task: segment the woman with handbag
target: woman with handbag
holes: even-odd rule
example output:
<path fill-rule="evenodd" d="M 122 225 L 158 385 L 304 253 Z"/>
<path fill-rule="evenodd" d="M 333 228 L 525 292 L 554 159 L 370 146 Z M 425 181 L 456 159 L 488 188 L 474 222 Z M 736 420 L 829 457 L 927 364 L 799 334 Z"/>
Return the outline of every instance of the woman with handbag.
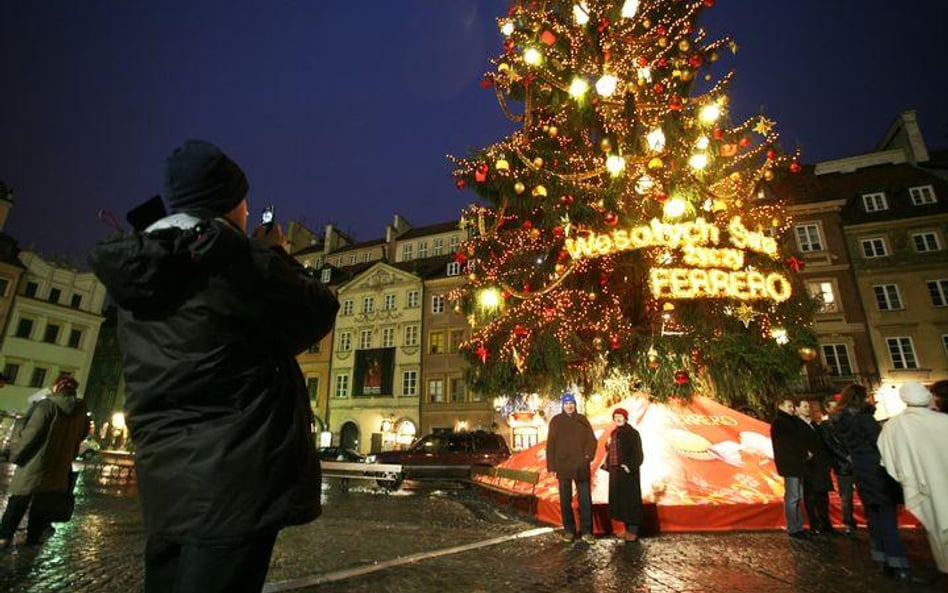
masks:
<path fill-rule="evenodd" d="M 72 493 L 71 464 L 77 453 L 79 445 L 88 432 L 88 421 L 85 402 L 76 398 L 77 381 L 70 375 L 61 375 L 52 386 L 50 394 L 36 404 L 11 450 L 10 460 L 19 467 L 10 484 L 7 506 L 0 523 L 0 548 L 12 546 L 15 531 L 26 512 L 30 510 L 26 541 L 27 545 L 36 545 L 53 520 L 62 520 L 62 508 L 70 502 Z"/>

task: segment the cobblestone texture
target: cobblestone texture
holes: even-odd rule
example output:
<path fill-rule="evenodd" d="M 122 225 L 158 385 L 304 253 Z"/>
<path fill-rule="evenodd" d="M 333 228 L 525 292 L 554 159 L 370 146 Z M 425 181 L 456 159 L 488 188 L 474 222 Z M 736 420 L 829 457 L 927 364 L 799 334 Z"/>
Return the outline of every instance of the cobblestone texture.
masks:
<path fill-rule="evenodd" d="M 877 572 L 868 557 L 866 532 L 862 529 L 855 540 L 842 537 L 805 541 L 791 540 L 782 532 L 741 532 L 656 535 L 633 545 L 603 537 L 594 545 L 561 543 L 555 532 L 408 563 L 334 581 L 340 571 L 370 569 L 384 562 L 525 532 L 538 526 L 527 517 L 476 499 L 469 491 L 422 488 L 389 493 L 371 488 L 342 489 L 335 481 L 324 490 L 324 516 L 312 524 L 283 530 L 278 540 L 268 578 L 271 585 L 308 577 L 330 577 L 330 581 L 296 590 L 303 592 L 362 592 L 449 591 L 453 593 L 519 592 L 750 593 L 790 593 L 948 591 L 948 578 L 943 576 L 926 585 L 903 585 Z M 73 522 L 57 526 L 57 531 L 43 546 L 0 552 L 0 590 L 15 593 L 125 593 L 141 589 L 144 536 L 135 497 L 98 488 L 85 473 Z M 908 530 L 902 534 L 916 571 L 926 576 L 935 575 L 924 533 Z M 0 464 L 0 491 L 4 491 L 12 468 Z"/>

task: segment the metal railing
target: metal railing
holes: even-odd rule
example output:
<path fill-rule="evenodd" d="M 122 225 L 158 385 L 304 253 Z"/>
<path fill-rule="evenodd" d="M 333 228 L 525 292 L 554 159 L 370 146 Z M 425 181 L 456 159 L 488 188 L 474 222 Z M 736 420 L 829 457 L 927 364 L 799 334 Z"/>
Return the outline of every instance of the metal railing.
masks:
<path fill-rule="evenodd" d="M 401 465 L 393 464 L 381 464 L 353 462 L 321 461 L 323 478 L 339 478 L 345 480 L 373 480 L 380 484 L 388 484 L 395 485 L 400 483 L 403 477 L 403 469 Z"/>

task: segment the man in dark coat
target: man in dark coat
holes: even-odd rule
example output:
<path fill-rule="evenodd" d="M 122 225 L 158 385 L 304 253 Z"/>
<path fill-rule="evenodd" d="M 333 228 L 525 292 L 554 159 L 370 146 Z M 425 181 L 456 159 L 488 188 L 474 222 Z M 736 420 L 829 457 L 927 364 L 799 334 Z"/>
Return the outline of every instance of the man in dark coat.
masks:
<path fill-rule="evenodd" d="M 802 424 L 795 416 L 795 401 L 791 398 L 785 398 L 778 403 L 777 415 L 771 425 L 770 432 L 773 446 L 775 463 L 778 474 L 782 476 L 785 482 L 784 507 L 787 524 L 787 531 L 790 537 L 804 538 L 808 535 L 805 530 L 801 506 L 803 502 L 803 481 L 807 475 L 807 467 L 808 453 L 801 437 Z"/>
<path fill-rule="evenodd" d="M 576 485 L 579 502 L 580 522 L 583 541 L 590 544 L 596 542 L 592 532 L 592 518 L 591 479 L 590 464 L 595 455 L 597 443 L 591 424 L 585 416 L 577 412 L 575 395 L 567 393 L 561 397 L 562 412 L 552 418 L 549 426 L 546 453 L 547 470 L 556 474 L 558 480 L 561 511 L 564 530 L 562 537 L 564 541 L 572 542 L 576 535 L 576 524 L 572 505 L 574 480 Z"/>
<path fill-rule="evenodd" d="M 251 240 L 246 236 L 248 184 L 241 168 L 211 143 L 191 140 L 175 150 L 165 164 L 163 197 L 172 212 L 143 231 L 121 234 L 100 243 L 89 256 L 92 267 L 119 307 L 119 335 L 126 385 L 126 420 L 136 447 L 136 466 L 146 531 L 145 592 L 258 592 L 264 583 L 276 535 L 284 526 L 309 522 L 320 514 L 321 473 L 311 434 L 312 415 L 302 374 L 294 357 L 330 331 L 339 304 L 329 290 L 285 252 L 280 225 L 257 228 Z"/>
<path fill-rule="evenodd" d="M 795 407 L 795 413 L 801 424 L 800 436 L 807 453 L 807 474 L 804 479 L 804 504 L 810 523 L 811 532 L 815 535 L 835 533 L 829 515 L 829 493 L 833 488 L 831 474 L 832 459 L 831 454 L 811 416 L 810 402 L 802 398 Z"/>
<path fill-rule="evenodd" d="M 828 413 L 827 417 L 818 425 L 819 432 L 831 455 L 833 471 L 836 477 L 836 485 L 840 500 L 842 519 L 847 536 L 855 536 L 857 526 L 854 515 L 854 481 L 852 460 L 848 452 L 837 434 L 836 418 L 837 400 L 830 398 L 824 404 Z"/>

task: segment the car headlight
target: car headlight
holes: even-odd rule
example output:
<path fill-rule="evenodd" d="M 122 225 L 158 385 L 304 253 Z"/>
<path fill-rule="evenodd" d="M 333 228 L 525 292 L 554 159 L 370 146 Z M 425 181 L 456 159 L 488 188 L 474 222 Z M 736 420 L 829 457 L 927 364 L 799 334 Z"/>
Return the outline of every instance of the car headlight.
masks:
<path fill-rule="evenodd" d="M 376 463 L 376 455 L 368 455 L 365 459 L 365 463 Z"/>

